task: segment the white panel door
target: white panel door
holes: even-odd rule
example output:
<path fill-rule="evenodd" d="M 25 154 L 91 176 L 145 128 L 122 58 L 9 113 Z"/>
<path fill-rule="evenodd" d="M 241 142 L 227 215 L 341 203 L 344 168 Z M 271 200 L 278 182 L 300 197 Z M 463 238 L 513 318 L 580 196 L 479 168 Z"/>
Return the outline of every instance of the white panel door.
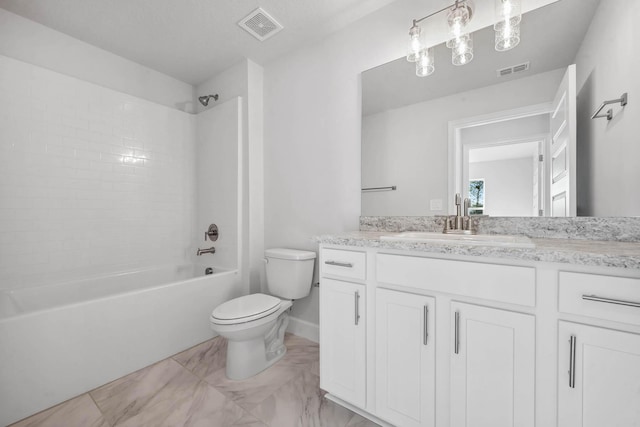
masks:
<path fill-rule="evenodd" d="M 322 278 L 320 289 L 320 376 L 321 388 L 348 402 L 364 409 L 366 402 L 366 362 L 365 355 L 366 351 L 365 328 L 366 318 L 365 309 L 365 286 L 348 282 Z"/>
<path fill-rule="evenodd" d="M 430 297 L 382 289 L 376 290 L 376 415 L 398 426 L 435 426 L 435 339 L 434 335 L 435 299 Z"/>
<path fill-rule="evenodd" d="M 576 216 L 576 92 L 576 66 L 574 64 L 569 66 L 559 87 L 553 102 L 553 109 L 550 121 L 551 136 L 549 169 L 550 175 L 550 199 L 548 203 L 550 210 L 550 216 Z"/>
<path fill-rule="evenodd" d="M 560 322 L 559 333 L 558 425 L 562 427 L 640 427 L 640 335 L 568 322 Z"/>
<path fill-rule="evenodd" d="M 452 302 L 451 307 L 451 427 L 533 427 L 535 406 L 535 316 L 462 303 Z"/>

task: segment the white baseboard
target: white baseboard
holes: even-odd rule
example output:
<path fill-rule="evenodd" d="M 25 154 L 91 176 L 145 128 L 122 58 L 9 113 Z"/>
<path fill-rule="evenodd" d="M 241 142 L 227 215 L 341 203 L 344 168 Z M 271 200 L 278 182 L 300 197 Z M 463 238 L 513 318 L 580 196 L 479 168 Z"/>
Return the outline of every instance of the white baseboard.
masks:
<path fill-rule="evenodd" d="M 336 397 L 329 393 L 327 393 L 324 397 L 329 400 L 334 402 L 342 406 L 383 427 L 394 427 L 393 425 L 388 423 L 369 413 Z"/>
<path fill-rule="evenodd" d="M 307 339 L 314 342 L 319 343 L 319 326 L 316 324 L 293 317 L 290 316 L 287 331 L 293 334 Z"/>

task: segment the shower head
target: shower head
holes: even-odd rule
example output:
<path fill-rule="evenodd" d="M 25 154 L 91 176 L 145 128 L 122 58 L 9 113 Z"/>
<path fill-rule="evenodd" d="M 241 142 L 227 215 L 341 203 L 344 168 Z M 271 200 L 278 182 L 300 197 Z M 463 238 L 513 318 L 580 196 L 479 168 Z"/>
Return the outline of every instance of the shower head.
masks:
<path fill-rule="evenodd" d="M 214 101 L 217 101 L 219 96 L 218 94 L 214 94 L 212 95 L 200 96 L 198 99 L 200 103 L 204 106 L 207 106 L 209 102 L 209 101 L 212 97 Z"/>

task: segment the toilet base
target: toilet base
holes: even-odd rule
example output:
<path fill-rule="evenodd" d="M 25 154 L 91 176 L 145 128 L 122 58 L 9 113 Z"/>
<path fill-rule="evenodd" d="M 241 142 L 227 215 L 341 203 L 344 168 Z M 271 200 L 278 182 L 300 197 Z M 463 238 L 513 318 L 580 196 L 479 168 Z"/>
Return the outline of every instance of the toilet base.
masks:
<path fill-rule="evenodd" d="M 226 375 L 229 379 L 236 380 L 242 380 L 253 376 L 261 372 L 271 366 L 283 357 L 286 353 L 286 347 L 284 344 L 284 334 L 289 322 L 288 314 L 284 312 L 275 320 L 273 324 L 266 333 L 253 339 L 248 339 L 236 341 L 228 339 L 227 357 L 226 364 Z"/>

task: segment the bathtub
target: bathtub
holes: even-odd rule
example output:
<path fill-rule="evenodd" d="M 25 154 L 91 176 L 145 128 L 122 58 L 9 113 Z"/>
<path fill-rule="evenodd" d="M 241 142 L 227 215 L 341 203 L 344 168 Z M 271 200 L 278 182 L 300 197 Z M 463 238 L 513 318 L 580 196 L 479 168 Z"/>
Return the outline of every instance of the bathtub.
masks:
<path fill-rule="evenodd" d="M 213 337 L 208 320 L 214 306 L 243 294 L 238 272 L 214 269 L 214 274 L 204 275 L 205 266 L 184 265 L 148 269 L 12 291 L 0 291 L 0 425 L 6 425 L 85 392 Z"/>

